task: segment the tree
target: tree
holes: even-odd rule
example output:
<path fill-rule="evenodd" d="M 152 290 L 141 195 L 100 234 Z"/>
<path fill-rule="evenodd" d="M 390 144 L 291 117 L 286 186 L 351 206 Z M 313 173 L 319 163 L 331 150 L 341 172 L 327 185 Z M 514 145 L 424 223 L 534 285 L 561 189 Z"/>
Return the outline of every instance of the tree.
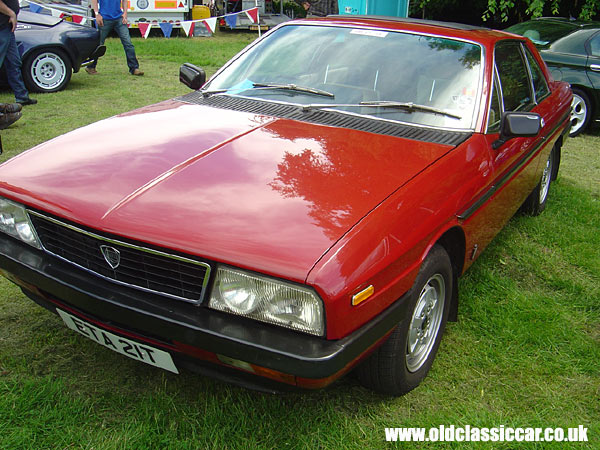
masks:
<path fill-rule="evenodd" d="M 478 25 L 483 25 L 494 28 L 504 28 L 510 25 L 527 20 L 534 17 L 547 16 L 553 16 L 570 17 L 585 20 L 600 20 L 600 0 L 466 0 L 415 0 L 410 3 L 410 16 L 436 20 L 453 21 Z"/>
<path fill-rule="evenodd" d="M 565 2 L 560 0 L 488 0 L 487 8 L 481 17 L 485 21 L 498 13 L 502 22 L 508 22 L 511 11 L 522 11 L 525 7 L 525 13 L 528 17 L 540 17 L 546 15 L 570 17 L 574 17 L 583 20 L 591 20 L 597 15 L 600 10 L 600 0 L 578 0 Z"/>

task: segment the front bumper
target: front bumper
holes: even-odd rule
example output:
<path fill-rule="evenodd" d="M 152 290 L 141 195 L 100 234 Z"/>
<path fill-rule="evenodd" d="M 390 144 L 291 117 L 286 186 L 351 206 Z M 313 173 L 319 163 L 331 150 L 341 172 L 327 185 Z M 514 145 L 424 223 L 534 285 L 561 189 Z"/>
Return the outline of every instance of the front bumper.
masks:
<path fill-rule="evenodd" d="M 95 276 L 61 260 L 4 235 L 0 235 L 0 273 L 20 286 L 26 295 L 55 313 L 57 307 L 106 329 L 157 347 L 170 353 L 177 364 L 193 368 L 216 377 L 253 387 L 251 382 L 242 382 L 232 374 L 241 373 L 238 369 L 231 371 L 232 365 L 222 362 L 231 359 L 245 362 L 256 367 L 255 375 L 272 379 L 290 385 L 312 388 L 324 387 L 343 375 L 373 350 L 406 315 L 406 297 L 408 293 L 366 325 L 341 340 L 328 340 L 212 310 L 208 308 L 176 301 L 115 284 Z M 253 374 L 244 374 L 243 379 L 251 379 Z"/>

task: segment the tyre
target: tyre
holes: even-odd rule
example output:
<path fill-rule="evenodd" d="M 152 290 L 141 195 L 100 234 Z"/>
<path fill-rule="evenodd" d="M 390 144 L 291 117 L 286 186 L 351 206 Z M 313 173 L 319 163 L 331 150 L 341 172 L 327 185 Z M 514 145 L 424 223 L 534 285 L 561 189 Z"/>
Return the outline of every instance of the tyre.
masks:
<path fill-rule="evenodd" d="M 70 80 L 72 73 L 72 65 L 68 57 L 62 50 L 56 49 L 38 49 L 28 55 L 23 64 L 23 79 L 28 90 L 32 92 L 46 93 L 55 92 L 64 89 Z"/>
<path fill-rule="evenodd" d="M 357 374 L 360 381 L 365 387 L 386 395 L 402 395 L 417 387 L 427 374 L 431 367 L 439 346 L 448 317 L 453 289 L 453 276 L 450 258 L 442 246 L 434 245 L 421 267 L 410 294 L 407 317 L 394 329 L 388 339 L 366 360 L 357 369 Z"/>
<path fill-rule="evenodd" d="M 590 120 L 592 109 L 591 101 L 585 92 L 577 88 L 573 88 L 573 94 L 571 120 L 572 124 L 569 136 L 574 137 L 584 131 Z"/>
<path fill-rule="evenodd" d="M 525 214 L 536 216 L 542 213 L 545 209 L 552 180 L 556 178 L 556 171 L 559 162 L 558 157 L 559 153 L 556 148 L 553 148 L 548 157 L 540 181 L 523 204 L 520 210 Z"/>

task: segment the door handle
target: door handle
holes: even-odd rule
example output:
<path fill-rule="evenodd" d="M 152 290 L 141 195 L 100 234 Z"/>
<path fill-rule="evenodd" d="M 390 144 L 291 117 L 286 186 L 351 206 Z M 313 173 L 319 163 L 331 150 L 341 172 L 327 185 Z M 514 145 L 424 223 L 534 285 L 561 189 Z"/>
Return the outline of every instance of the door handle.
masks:
<path fill-rule="evenodd" d="M 592 71 L 600 72 L 600 65 L 596 64 L 592 64 L 591 63 L 590 68 Z"/>

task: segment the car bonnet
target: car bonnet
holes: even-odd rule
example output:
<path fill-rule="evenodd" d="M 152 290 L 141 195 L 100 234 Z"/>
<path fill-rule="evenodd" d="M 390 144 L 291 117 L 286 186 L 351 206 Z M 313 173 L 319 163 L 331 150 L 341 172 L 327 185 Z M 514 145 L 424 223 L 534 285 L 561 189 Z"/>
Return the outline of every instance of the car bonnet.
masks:
<path fill-rule="evenodd" d="M 389 195 L 453 147 L 237 111 L 231 111 L 170 100 L 92 124 L 51 140 L 25 152 L 0 166 L 0 193 L 44 212 L 96 230 L 206 258 L 257 270 L 302 282 L 313 265 L 334 243 Z"/>

